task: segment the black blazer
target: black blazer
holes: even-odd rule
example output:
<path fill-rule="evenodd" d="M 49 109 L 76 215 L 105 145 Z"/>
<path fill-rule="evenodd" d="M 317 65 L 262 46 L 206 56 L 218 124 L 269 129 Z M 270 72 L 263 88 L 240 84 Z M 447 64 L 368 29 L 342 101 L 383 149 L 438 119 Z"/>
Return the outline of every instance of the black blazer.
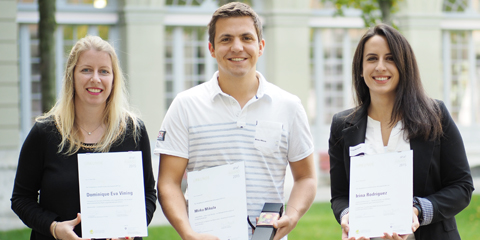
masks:
<path fill-rule="evenodd" d="M 432 202 L 433 208 L 433 219 L 431 223 L 416 230 L 415 234 L 416 240 L 439 240 L 446 239 L 453 240 L 460 239 L 454 216 L 468 206 L 474 187 L 466 154 L 460 133 L 443 102 L 438 101 L 442 114 L 443 136 L 437 141 L 427 141 L 418 138 L 410 139 L 410 145 L 413 152 L 413 177 L 413 196 L 425 198 Z M 355 114 L 351 115 L 355 109 L 350 109 L 336 114 L 333 118 L 329 142 L 331 190 L 331 205 L 336 219 L 340 224 L 340 213 L 349 206 L 349 188 L 350 164 L 349 147 L 365 142 L 367 119 L 367 106 L 363 106 Z"/>

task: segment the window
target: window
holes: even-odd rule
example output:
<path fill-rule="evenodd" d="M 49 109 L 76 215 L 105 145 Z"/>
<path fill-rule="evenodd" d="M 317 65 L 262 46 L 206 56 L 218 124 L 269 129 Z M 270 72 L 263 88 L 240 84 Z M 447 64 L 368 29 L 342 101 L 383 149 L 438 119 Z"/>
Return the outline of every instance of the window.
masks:
<path fill-rule="evenodd" d="M 357 44 L 361 36 L 364 34 L 365 30 L 361 29 L 322 29 L 318 28 L 313 30 L 311 53 L 312 85 L 315 90 L 314 97 L 315 100 L 308 102 L 315 104 L 314 124 L 318 126 L 329 124 L 334 114 L 353 106 L 353 97 L 351 85 L 352 78 L 351 71 L 352 58 Z"/>
<path fill-rule="evenodd" d="M 199 6 L 206 0 L 166 0 L 165 5 L 170 6 Z"/>
<path fill-rule="evenodd" d="M 468 0 L 444 0 L 443 5 L 443 11 L 446 12 L 464 12 L 467 8 L 468 10 Z"/>
<path fill-rule="evenodd" d="M 450 67 L 444 68 L 444 73 L 445 77 L 444 84 L 444 98 L 447 105 L 453 118 L 458 124 L 466 126 L 480 123 L 480 114 L 478 110 L 480 106 L 479 96 L 480 92 L 480 84 L 478 78 L 480 75 L 480 31 L 460 30 L 444 31 L 444 65 Z"/>
<path fill-rule="evenodd" d="M 225 0 L 219 0 L 215 1 L 211 0 L 166 0 L 165 3 L 166 6 L 200 6 L 205 3 L 212 3 L 216 4 L 218 1 L 218 6 L 220 6 L 225 4 L 231 1 Z M 247 5 L 253 6 L 252 4 L 252 0 L 240 0 L 237 2 L 243 2 L 249 4 Z"/>
<path fill-rule="evenodd" d="M 165 58 L 165 66 L 166 108 L 168 108 L 176 95 L 180 92 L 209 80 L 213 74 L 216 68 L 215 60 L 210 56 L 208 48 L 208 35 L 206 27 L 185 27 L 166 27 Z"/>

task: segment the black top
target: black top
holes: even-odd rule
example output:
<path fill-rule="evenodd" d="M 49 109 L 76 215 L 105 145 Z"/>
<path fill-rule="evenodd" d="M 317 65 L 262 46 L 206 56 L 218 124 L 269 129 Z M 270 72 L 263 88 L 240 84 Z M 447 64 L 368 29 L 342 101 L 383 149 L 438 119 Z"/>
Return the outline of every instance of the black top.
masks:
<path fill-rule="evenodd" d="M 31 240 L 54 240 L 50 232 L 50 226 L 53 221 L 73 220 L 80 211 L 80 203 L 78 174 L 77 153 L 83 153 L 92 152 L 92 149 L 82 148 L 75 154 L 68 156 L 62 153 L 58 153 L 58 147 L 61 141 L 61 136 L 53 121 L 37 123 L 32 128 L 21 149 L 11 201 L 13 210 L 26 225 L 32 229 Z M 149 224 L 156 208 L 156 197 L 155 182 L 152 170 L 150 146 L 149 139 L 143 123 L 141 123 L 141 135 L 136 143 L 132 134 L 131 123 L 127 126 L 126 134 L 112 145 L 110 152 L 135 151 L 142 151 L 147 225 Z M 81 238 L 81 223 L 73 230 Z"/>
<path fill-rule="evenodd" d="M 441 110 L 441 119 L 443 134 L 440 139 L 429 141 L 419 138 L 410 139 L 410 146 L 413 151 L 413 196 L 429 199 L 433 206 L 433 218 L 430 224 L 422 226 L 415 231 L 415 239 L 420 240 L 443 239 L 460 240 L 454 216 L 468 206 L 474 189 L 469 166 L 462 138 L 458 129 L 443 102 L 437 101 Z M 342 211 L 349 206 L 350 158 L 348 148 L 365 142 L 368 111 L 368 106 L 364 106 L 352 115 L 353 108 L 334 115 L 331 127 L 331 132 L 329 143 L 331 191 L 331 205 L 336 219 L 340 223 L 340 216 Z"/>

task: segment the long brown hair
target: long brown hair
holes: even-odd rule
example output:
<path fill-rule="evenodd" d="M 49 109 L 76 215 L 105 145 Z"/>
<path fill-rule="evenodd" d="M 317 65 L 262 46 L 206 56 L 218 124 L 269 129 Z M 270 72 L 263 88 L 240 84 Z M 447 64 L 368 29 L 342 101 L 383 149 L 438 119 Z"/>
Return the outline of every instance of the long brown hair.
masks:
<path fill-rule="evenodd" d="M 368 107 L 371 101 L 369 90 L 362 76 L 363 68 L 363 59 L 365 43 L 372 37 L 376 35 L 385 37 L 399 73 L 399 82 L 395 92 L 395 100 L 392 112 L 390 125 L 402 120 L 408 139 L 419 137 L 426 139 L 438 139 L 442 134 L 441 115 L 441 111 L 436 101 L 427 96 L 422 84 L 418 67 L 414 53 L 410 45 L 404 36 L 395 29 L 385 24 L 381 24 L 369 29 L 361 39 L 358 45 L 354 55 L 352 67 L 352 74 L 353 86 L 355 93 L 355 102 L 358 107 L 357 110 L 363 107 Z"/>

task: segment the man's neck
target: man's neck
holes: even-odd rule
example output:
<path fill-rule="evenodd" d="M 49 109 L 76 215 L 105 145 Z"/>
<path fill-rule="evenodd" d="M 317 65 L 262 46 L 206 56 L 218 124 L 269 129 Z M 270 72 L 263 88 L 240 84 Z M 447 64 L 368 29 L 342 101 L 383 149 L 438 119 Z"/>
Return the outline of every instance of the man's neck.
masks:
<path fill-rule="evenodd" d="M 257 76 L 255 71 L 254 74 L 250 74 L 250 75 L 239 78 L 234 78 L 229 76 L 224 78 L 219 72 L 218 81 L 220 87 L 223 92 L 230 95 L 237 100 L 242 109 L 246 104 L 246 103 L 256 95 L 259 85 L 259 80 Z"/>

